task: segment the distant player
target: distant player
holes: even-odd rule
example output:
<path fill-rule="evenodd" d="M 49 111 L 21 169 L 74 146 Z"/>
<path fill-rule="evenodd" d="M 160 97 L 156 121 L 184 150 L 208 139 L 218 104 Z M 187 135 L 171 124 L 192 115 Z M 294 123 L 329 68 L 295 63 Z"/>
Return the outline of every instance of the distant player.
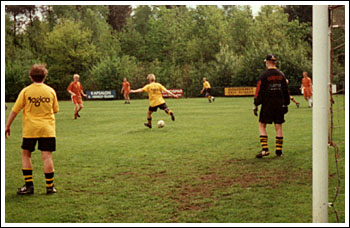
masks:
<path fill-rule="evenodd" d="M 142 88 L 140 88 L 136 90 L 130 90 L 130 93 L 136 93 L 147 92 L 148 94 L 150 106 L 147 112 L 147 120 L 148 122 L 143 124 L 147 127 L 152 128 L 152 113 L 157 111 L 158 108 L 165 111 L 166 113 L 170 115 L 172 120 L 175 121 L 175 116 L 174 114 L 167 106 L 162 95 L 162 91 L 163 91 L 169 94 L 174 98 L 178 98 L 179 97 L 168 90 L 162 85 L 160 83 L 156 83 L 155 81 L 156 79 L 154 74 L 150 74 L 146 77 L 150 84 L 148 84 Z"/>
<path fill-rule="evenodd" d="M 312 82 L 311 78 L 308 77 L 308 73 L 307 72 L 303 72 L 303 76 L 302 83 L 300 89 L 302 92 L 306 101 L 308 101 L 308 106 L 309 108 L 313 106 L 312 99 L 311 100 L 312 94 Z"/>
<path fill-rule="evenodd" d="M 215 101 L 215 97 L 213 96 L 211 96 L 211 88 L 210 84 L 207 80 L 206 77 L 204 77 L 202 78 L 203 82 L 203 87 L 200 93 L 203 94 L 204 91 L 205 93 L 205 95 L 208 99 L 209 103 L 213 102 Z"/>
<path fill-rule="evenodd" d="M 285 121 L 284 116 L 288 111 L 288 106 L 290 103 L 290 98 L 287 84 L 285 75 L 281 71 L 277 69 L 276 64 L 277 59 L 274 55 L 270 54 L 265 58 L 265 63 L 267 70 L 262 73 L 258 79 L 255 96 L 254 97 L 254 107 L 253 111 L 256 116 L 258 115 L 258 106 L 262 105 L 259 117 L 259 124 L 260 142 L 262 149 L 256 156 L 257 158 L 261 158 L 269 155 L 268 143 L 268 137 L 266 129 L 266 125 L 274 123 L 275 127 L 276 135 L 276 152 L 275 150 L 277 156 L 282 156 L 283 134 L 282 125 Z"/>
<path fill-rule="evenodd" d="M 294 97 L 290 95 L 290 100 L 294 102 L 296 105 L 298 109 L 300 105 L 300 103 L 296 101 Z M 289 80 L 287 78 L 286 80 L 287 84 L 289 84 Z"/>
<path fill-rule="evenodd" d="M 125 100 L 124 104 L 130 104 L 130 99 L 129 95 L 130 91 L 130 83 L 126 80 L 128 79 L 124 78 L 123 81 L 121 92 L 121 94 L 123 94 Z"/>
<path fill-rule="evenodd" d="M 75 107 L 74 112 L 74 119 L 77 119 L 77 117 L 80 117 L 79 112 L 84 107 L 81 95 L 85 96 L 83 97 L 87 97 L 87 95 L 83 92 L 83 88 L 82 85 L 79 80 L 80 76 L 78 74 L 74 74 L 73 77 L 74 81 L 70 83 L 67 89 L 67 91 L 71 94 L 71 98 L 73 103 Z"/>
<path fill-rule="evenodd" d="M 38 143 L 38 149 L 41 150 L 42 159 L 44 164 L 44 171 L 46 182 L 46 193 L 48 194 L 57 193 L 53 183 L 54 177 L 54 169 L 52 156 L 52 152 L 56 150 L 56 138 L 55 115 L 59 110 L 56 93 L 52 88 L 44 84 L 45 79 L 48 72 L 45 65 L 35 64 L 31 67 L 29 75 L 33 83 L 21 90 L 10 114 L 5 129 L 5 138 L 7 139 L 11 132 L 10 127 L 19 112 L 23 109 L 22 128 L 23 141 L 22 142 L 22 171 L 25 181 L 25 185 L 17 190 L 17 194 L 24 195 L 34 194 L 34 190 L 31 155 L 35 148 L 37 141 Z"/>

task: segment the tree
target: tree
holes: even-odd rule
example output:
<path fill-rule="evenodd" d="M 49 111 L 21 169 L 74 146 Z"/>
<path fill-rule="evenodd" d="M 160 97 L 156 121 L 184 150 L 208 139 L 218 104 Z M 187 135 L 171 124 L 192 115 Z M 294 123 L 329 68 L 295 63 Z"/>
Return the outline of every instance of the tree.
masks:
<path fill-rule="evenodd" d="M 49 75 L 47 82 L 55 88 L 59 88 L 58 95 L 65 96 L 66 94 L 65 89 L 71 80 L 73 74 L 77 73 L 81 75 L 86 75 L 89 69 L 95 62 L 97 55 L 96 47 L 92 42 L 92 32 L 87 29 L 83 29 L 81 22 L 75 22 L 68 20 L 63 20 L 55 26 L 52 32 L 50 32 L 45 40 L 46 56 L 45 60 L 48 65 Z M 85 80 L 83 76 L 81 80 Z"/>
<path fill-rule="evenodd" d="M 284 12 L 288 14 L 289 15 L 288 20 L 290 21 L 297 20 L 301 23 L 310 23 L 308 24 L 312 25 L 312 5 L 287 5 L 285 6 L 284 7 Z"/>
<path fill-rule="evenodd" d="M 107 21 L 113 28 L 113 29 L 117 31 L 121 31 L 122 29 L 126 24 L 127 18 L 131 15 L 132 9 L 130 5 L 110 5 L 108 6 L 109 10 L 109 13 Z"/>

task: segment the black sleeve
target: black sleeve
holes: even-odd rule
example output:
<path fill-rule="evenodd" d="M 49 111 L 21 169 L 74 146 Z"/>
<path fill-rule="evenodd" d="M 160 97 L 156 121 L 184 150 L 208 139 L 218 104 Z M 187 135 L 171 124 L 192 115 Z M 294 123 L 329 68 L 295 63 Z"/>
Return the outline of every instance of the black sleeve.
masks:
<path fill-rule="evenodd" d="M 262 74 L 258 79 L 257 86 L 256 84 L 256 89 L 254 99 L 254 105 L 258 106 L 258 105 L 262 104 L 263 89 L 263 85 Z"/>

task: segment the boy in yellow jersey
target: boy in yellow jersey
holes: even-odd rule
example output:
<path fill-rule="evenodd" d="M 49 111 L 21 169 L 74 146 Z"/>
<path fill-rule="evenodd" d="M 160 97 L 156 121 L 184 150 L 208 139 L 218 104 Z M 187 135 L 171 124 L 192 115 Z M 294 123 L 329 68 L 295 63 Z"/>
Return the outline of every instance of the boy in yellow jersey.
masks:
<path fill-rule="evenodd" d="M 38 149 L 41 150 L 42 159 L 44 164 L 44 171 L 46 182 L 46 193 L 48 194 L 57 193 L 53 183 L 54 175 L 54 169 L 52 156 L 52 152 L 56 150 L 56 138 L 55 115 L 59 110 L 57 98 L 55 90 L 43 83 L 46 77 L 48 72 L 45 65 L 35 64 L 31 68 L 29 74 L 33 83 L 25 88 L 20 92 L 9 116 L 5 129 L 5 138 L 7 139 L 11 132 L 10 127 L 17 115 L 23 108 L 22 129 L 23 140 L 22 143 L 22 170 L 26 184 L 16 192 L 21 195 L 33 194 L 34 190 L 32 168 L 31 155 L 35 148 L 36 143 L 38 142 Z"/>
<path fill-rule="evenodd" d="M 206 79 L 206 77 L 203 77 L 203 87 L 200 93 L 202 94 L 205 90 L 205 95 L 208 99 L 209 103 L 214 102 L 215 100 L 214 96 L 211 96 L 211 88 L 210 84 Z"/>
<path fill-rule="evenodd" d="M 147 118 L 148 122 L 143 124 L 147 127 L 152 128 L 152 113 L 157 111 L 158 107 L 159 108 L 163 110 L 168 114 L 170 115 L 172 120 L 174 121 L 175 119 L 174 113 L 168 108 L 166 104 L 162 95 L 162 91 L 163 91 L 169 94 L 175 98 L 178 98 L 178 96 L 167 90 L 164 86 L 159 83 L 155 83 L 155 75 L 150 73 L 147 77 L 149 84 L 148 84 L 142 88 L 140 88 L 136 90 L 130 90 L 130 93 L 136 93 L 147 92 L 148 94 L 150 105 L 147 114 Z"/>

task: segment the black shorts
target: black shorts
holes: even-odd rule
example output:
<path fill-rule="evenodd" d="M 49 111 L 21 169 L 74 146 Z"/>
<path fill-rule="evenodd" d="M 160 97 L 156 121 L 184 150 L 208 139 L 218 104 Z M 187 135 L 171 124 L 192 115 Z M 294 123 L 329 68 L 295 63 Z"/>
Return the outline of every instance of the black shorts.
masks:
<path fill-rule="evenodd" d="M 281 124 L 285 122 L 284 117 L 284 113 L 282 109 L 282 107 L 266 106 L 262 106 L 259 117 L 259 122 L 267 124 L 271 124 L 273 123 L 277 124 Z"/>
<path fill-rule="evenodd" d="M 33 152 L 35 149 L 35 147 L 38 140 L 38 150 L 45 151 L 50 151 L 52 152 L 56 150 L 56 142 L 55 137 L 51 137 L 49 138 L 23 138 L 22 144 L 21 148 L 25 150 L 30 150 L 28 151 Z"/>
<path fill-rule="evenodd" d="M 207 88 L 206 90 L 205 88 L 205 94 L 206 96 L 210 96 L 211 94 L 211 88 Z"/>
<path fill-rule="evenodd" d="M 167 103 L 164 103 L 157 106 L 155 106 L 153 107 L 149 106 L 149 111 L 156 112 L 159 107 L 161 110 L 164 110 L 168 108 L 166 104 Z"/>

